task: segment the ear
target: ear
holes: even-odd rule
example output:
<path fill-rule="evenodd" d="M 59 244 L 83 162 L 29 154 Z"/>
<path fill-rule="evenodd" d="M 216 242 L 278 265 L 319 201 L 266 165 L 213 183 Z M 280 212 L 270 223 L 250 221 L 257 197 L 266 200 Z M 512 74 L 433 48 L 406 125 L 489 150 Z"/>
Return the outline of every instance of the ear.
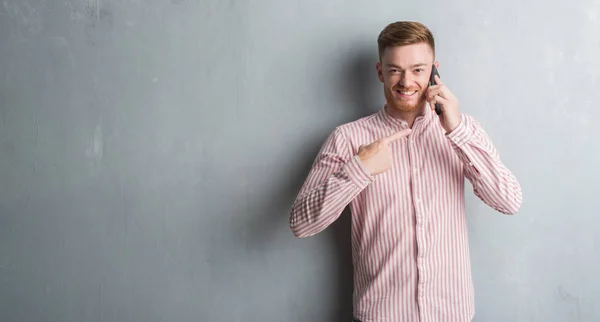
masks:
<path fill-rule="evenodd" d="M 384 81 L 383 75 L 382 66 L 380 62 L 377 62 L 376 64 L 376 68 L 379 80 L 383 83 Z"/>
<path fill-rule="evenodd" d="M 438 70 L 440 65 L 439 62 L 440 61 L 435 61 L 434 64 L 435 65 Z"/>

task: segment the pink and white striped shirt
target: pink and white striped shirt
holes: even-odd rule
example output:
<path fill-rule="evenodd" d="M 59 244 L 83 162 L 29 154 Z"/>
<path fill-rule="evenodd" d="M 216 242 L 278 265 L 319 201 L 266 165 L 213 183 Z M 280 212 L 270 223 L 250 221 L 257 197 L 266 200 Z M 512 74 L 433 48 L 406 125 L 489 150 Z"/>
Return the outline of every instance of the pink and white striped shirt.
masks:
<path fill-rule="evenodd" d="M 357 156 L 359 146 L 392 134 L 408 127 L 406 122 L 389 116 L 384 106 L 376 113 L 337 127 L 324 142 L 311 170 L 292 207 L 289 225 L 297 237 L 308 237 L 321 232 L 339 217 L 346 206 L 350 208 L 352 219 L 351 241 L 354 270 L 354 316 L 363 322 L 377 322 L 384 321 L 457 322 L 470 321 L 474 315 L 474 292 L 472 282 L 464 197 L 464 177 L 471 181 L 475 195 L 489 206 L 504 214 L 514 214 L 519 210 L 522 200 L 520 184 L 502 162 L 493 144 L 478 122 L 473 117 L 463 114 L 461 124 L 450 133 L 446 134 L 436 114 L 427 107 L 425 114 L 416 118 L 409 136 L 390 143 L 394 158 L 392 168 L 374 177 L 365 169 Z"/>

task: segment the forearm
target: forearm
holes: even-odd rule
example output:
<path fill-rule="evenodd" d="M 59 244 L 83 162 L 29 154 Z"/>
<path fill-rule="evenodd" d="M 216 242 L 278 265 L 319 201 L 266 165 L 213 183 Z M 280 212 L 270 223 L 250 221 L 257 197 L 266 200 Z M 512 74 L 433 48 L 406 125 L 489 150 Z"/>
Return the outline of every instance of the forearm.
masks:
<path fill-rule="evenodd" d="M 346 163 L 342 165 L 338 171 L 328 175 L 317 170 L 311 173 L 304 186 L 294 203 L 292 207 L 290 218 L 290 226 L 292 230 L 297 237 L 306 237 L 314 235 L 322 231 L 337 219 L 348 204 L 374 179 L 365 169 L 357 157 L 353 157 Z"/>
<path fill-rule="evenodd" d="M 505 214 L 514 214 L 518 212 L 522 203 L 522 193 L 520 185 L 518 181 L 508 168 L 503 164 L 492 142 L 478 122 L 471 118 L 463 117 L 461 124 L 453 131 L 446 135 L 450 140 L 455 151 L 464 165 L 464 170 L 466 178 L 472 183 L 474 192 L 481 200 L 494 209 Z"/>

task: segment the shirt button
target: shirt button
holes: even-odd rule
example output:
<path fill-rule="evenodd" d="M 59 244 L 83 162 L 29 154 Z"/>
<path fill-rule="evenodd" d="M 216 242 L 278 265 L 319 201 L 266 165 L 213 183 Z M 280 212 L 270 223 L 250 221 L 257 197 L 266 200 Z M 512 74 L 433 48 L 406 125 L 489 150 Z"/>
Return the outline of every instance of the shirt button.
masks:
<path fill-rule="evenodd" d="M 420 199 L 417 195 L 415 198 L 415 201 L 418 203 L 420 203 Z"/>

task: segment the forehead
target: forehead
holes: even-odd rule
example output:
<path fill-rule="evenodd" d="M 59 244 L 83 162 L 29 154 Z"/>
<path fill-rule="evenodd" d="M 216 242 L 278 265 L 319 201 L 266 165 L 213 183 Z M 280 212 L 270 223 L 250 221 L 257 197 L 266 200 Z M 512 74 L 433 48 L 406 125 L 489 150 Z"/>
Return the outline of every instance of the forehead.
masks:
<path fill-rule="evenodd" d="M 385 65 L 394 65 L 404 67 L 408 67 L 417 64 L 425 63 L 426 64 L 432 64 L 434 59 L 431 47 L 426 43 L 420 43 L 411 45 L 399 46 L 390 47 L 386 48 L 382 57 L 382 63 Z"/>

